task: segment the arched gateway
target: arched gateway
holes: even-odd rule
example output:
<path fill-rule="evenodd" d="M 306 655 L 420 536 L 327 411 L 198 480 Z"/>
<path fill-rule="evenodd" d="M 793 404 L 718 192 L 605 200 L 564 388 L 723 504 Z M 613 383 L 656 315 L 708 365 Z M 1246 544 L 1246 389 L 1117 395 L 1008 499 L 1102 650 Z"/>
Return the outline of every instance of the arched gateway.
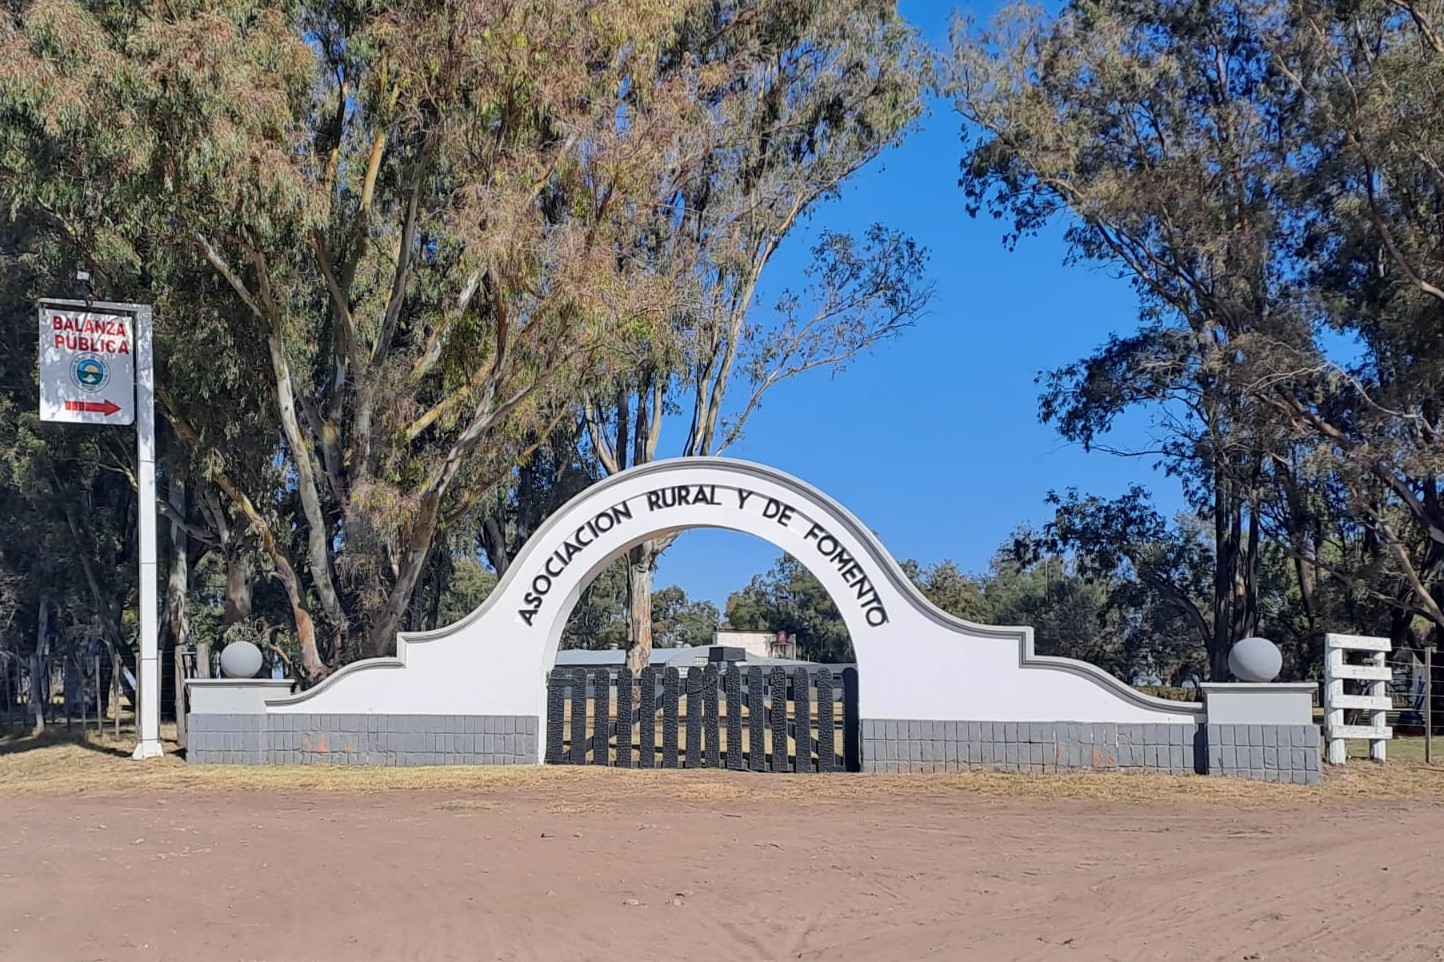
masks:
<path fill-rule="evenodd" d="M 1177 771 L 1203 769 L 1195 748 L 1203 706 L 1152 699 L 1087 663 L 1034 655 L 1031 628 L 979 626 L 954 618 L 927 602 L 869 530 L 847 510 L 806 483 L 769 467 L 727 459 L 684 458 L 644 465 L 599 482 L 570 501 L 533 535 L 485 603 L 461 622 L 438 631 L 399 636 L 396 656 L 353 663 L 310 691 L 296 695 L 270 693 L 255 702 L 262 735 L 250 760 L 416 764 L 458 762 L 539 762 L 544 750 L 547 680 L 566 621 L 581 592 L 608 563 L 644 539 L 691 528 L 723 528 L 756 535 L 807 565 L 834 599 L 850 633 L 860 679 L 860 740 L 863 766 L 870 770 L 921 770 L 996 767 L 1041 771 L 1074 767 L 1137 767 Z"/>

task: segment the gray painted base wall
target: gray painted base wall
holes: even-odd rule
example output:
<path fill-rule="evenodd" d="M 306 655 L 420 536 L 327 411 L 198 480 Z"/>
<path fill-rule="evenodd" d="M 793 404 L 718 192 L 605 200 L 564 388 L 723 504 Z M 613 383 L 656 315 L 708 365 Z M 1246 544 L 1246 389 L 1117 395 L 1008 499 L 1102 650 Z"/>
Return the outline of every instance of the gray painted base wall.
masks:
<path fill-rule="evenodd" d="M 1149 770 L 1177 774 L 1201 772 L 1202 755 L 1197 724 L 1148 724 L 886 720 L 862 720 L 863 770 L 878 772 L 937 772 L 987 770 L 1039 773 L 1080 770 Z"/>
<path fill-rule="evenodd" d="M 1250 725 L 1208 724 L 1206 728 L 1208 772 L 1213 774 L 1277 782 L 1314 785 L 1321 783 L 1320 731 L 1318 725 Z"/>
<path fill-rule="evenodd" d="M 321 764 L 410 766 L 431 765 L 534 764 L 538 759 L 539 718 L 524 716 L 411 715 L 245 714 L 192 713 L 187 716 L 187 761 L 202 764 Z"/>
<path fill-rule="evenodd" d="M 1316 786 L 1321 780 L 1320 732 L 1317 725 L 1115 724 L 938 721 L 869 719 L 861 722 L 864 771 L 915 773 L 984 770 L 1041 773 L 1086 770 L 1138 770 L 1177 774 L 1209 774 Z M 396 765 L 532 764 L 537 761 L 540 719 L 528 716 L 259 714 L 191 713 L 188 717 L 188 761 L 201 764 L 303 764 Z"/>
<path fill-rule="evenodd" d="M 1125 724 L 958 722 L 903 720 L 863 720 L 862 725 L 863 768 L 867 771 L 916 773 L 985 770 L 1038 773 L 1084 770 L 1142 770 L 1173 774 L 1209 774 L 1285 783 L 1316 785 L 1321 781 L 1320 733 L 1317 725 Z"/>

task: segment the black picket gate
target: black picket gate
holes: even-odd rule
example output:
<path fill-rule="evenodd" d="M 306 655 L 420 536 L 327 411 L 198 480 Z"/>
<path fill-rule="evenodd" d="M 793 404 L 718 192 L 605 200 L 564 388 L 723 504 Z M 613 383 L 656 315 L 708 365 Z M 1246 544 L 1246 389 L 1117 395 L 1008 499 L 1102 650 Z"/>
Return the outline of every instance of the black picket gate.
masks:
<path fill-rule="evenodd" d="M 635 676 L 628 668 L 557 668 L 548 677 L 546 762 L 554 764 L 593 765 L 648 768 L 712 768 L 782 772 L 860 771 L 857 669 L 850 666 L 836 672 L 828 666 L 754 667 L 743 670 L 734 664 L 722 669 L 715 663 L 686 669 L 648 667 Z"/>

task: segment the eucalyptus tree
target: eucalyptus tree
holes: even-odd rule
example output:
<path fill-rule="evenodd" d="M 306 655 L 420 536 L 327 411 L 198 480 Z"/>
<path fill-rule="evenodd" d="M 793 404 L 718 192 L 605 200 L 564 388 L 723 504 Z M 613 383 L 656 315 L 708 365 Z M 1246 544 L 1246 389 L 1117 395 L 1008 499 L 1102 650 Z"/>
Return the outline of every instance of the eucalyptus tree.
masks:
<path fill-rule="evenodd" d="M 689 150 L 733 118 L 727 104 L 746 99 L 771 47 L 731 41 L 786 4 L 767 4 L 718 21 L 702 2 L 505 3 L 498 0 L 438 0 L 385 7 L 342 0 L 256 5 L 246 0 L 205 0 L 188 4 L 50 0 L 10 10 L 0 40 L 0 150 L 6 158 L 0 188 L 7 209 L 40 219 L 94 269 L 105 295 L 157 301 L 164 337 L 202 351 L 214 336 L 226 350 L 210 360 L 241 383 L 227 399 L 199 395 L 180 381 L 168 382 L 165 409 L 238 525 L 250 532 L 290 603 L 305 674 L 315 679 L 340 662 L 388 650 L 442 532 L 476 510 L 486 493 L 562 421 L 585 384 L 614 374 L 677 315 L 680 287 L 671 269 L 646 253 L 661 207 L 706 159 Z"/>
<path fill-rule="evenodd" d="M 1247 535 L 1216 540 L 1244 546 L 1247 564 L 1232 565 L 1233 550 L 1219 552 L 1219 589 L 1230 573 L 1242 606 L 1229 602 L 1233 635 L 1254 621 L 1260 517 L 1292 559 L 1306 619 L 1317 625 L 1328 602 L 1317 585 L 1391 605 L 1395 639 L 1408 644 L 1422 624 L 1444 629 L 1444 516 L 1438 480 L 1444 468 L 1440 405 L 1444 351 L 1437 336 L 1444 313 L 1444 254 L 1436 214 L 1444 194 L 1444 128 L 1437 119 L 1444 55 L 1439 5 L 1411 0 L 1339 4 L 1309 0 L 1142 3 L 1069 5 L 1057 19 L 1013 13 L 996 33 L 959 30 L 956 84 L 960 108 L 985 134 L 968 156 L 964 180 L 974 201 L 1011 214 L 1024 233 L 1057 213 L 1074 219 L 1069 234 L 1077 256 L 1117 265 L 1144 293 L 1144 327 L 1050 381 L 1044 412 L 1085 444 L 1126 405 L 1151 402 L 1167 413 L 1165 456 L 1182 469 L 1181 451 L 1203 470 L 1216 522 L 1234 513 L 1220 497 L 1244 498 Z"/>
<path fill-rule="evenodd" d="M 1334 494 L 1333 504 L 1376 548 L 1375 577 L 1362 579 L 1346 567 L 1339 573 L 1407 616 L 1394 627 L 1397 643 L 1416 640 L 1411 618 L 1444 633 L 1444 500 L 1439 489 L 1444 466 L 1444 246 L 1437 213 L 1444 202 L 1444 124 L 1437 109 L 1444 86 L 1444 9 L 1432 2 L 1368 0 L 1344 5 L 1300 0 L 1289 5 L 1271 37 L 1279 68 L 1307 108 L 1310 135 L 1299 196 L 1299 256 L 1306 270 L 1308 301 L 1321 330 L 1343 334 L 1352 348 L 1337 359 L 1311 345 L 1280 344 L 1257 361 L 1258 381 L 1269 384 L 1269 401 L 1302 443 L 1302 485 Z M 1323 544 L 1321 561 L 1338 572 L 1340 557 Z"/>
<path fill-rule="evenodd" d="M 1130 280 L 1141 300 L 1137 333 L 1116 336 L 1092 355 L 1047 376 L 1041 415 L 1071 441 L 1132 455 L 1155 456 L 1182 479 L 1193 506 L 1211 520 L 1214 568 L 1209 620 L 1211 674 L 1224 678 L 1229 644 L 1257 629 L 1261 517 L 1278 427 L 1236 362 L 1259 343 L 1309 341 L 1309 332 L 1288 290 L 1293 277 L 1290 190 L 1297 183 L 1294 152 L 1306 141 L 1304 107 L 1276 62 L 1264 24 L 1278 9 L 1270 0 L 1172 0 L 1162 3 L 1109 0 L 1069 4 L 1054 18 L 1030 8 L 1009 8 L 990 29 L 960 22 L 955 32 L 952 91 L 970 137 L 961 179 L 971 210 L 1008 218 L 1010 243 L 1060 219 L 1074 260 L 1110 264 Z M 1153 411 L 1158 444 L 1114 447 L 1107 436 L 1119 415 L 1135 406 Z"/>
<path fill-rule="evenodd" d="M 670 68 L 691 68 L 691 57 L 700 58 L 705 71 L 734 58 L 750 64 L 728 91 L 698 98 L 697 106 L 714 120 L 683 146 L 695 160 L 663 201 L 654 231 L 641 240 L 643 254 L 683 295 L 665 324 L 639 343 L 621 374 L 589 393 L 584 404 L 589 453 L 599 474 L 613 474 L 667 455 L 718 456 L 729 450 L 773 386 L 811 370 L 840 371 L 860 354 L 902 332 L 922 315 L 932 291 L 925 278 L 926 253 L 905 235 L 877 224 L 858 235 L 822 229 L 811 246 L 801 286 L 781 291 L 773 304 L 759 304 L 763 276 L 783 243 L 822 201 L 837 196 L 848 179 L 903 137 L 920 114 L 931 83 L 931 66 L 918 36 L 887 0 L 758 4 L 726 0 L 690 21 L 666 61 Z M 629 664 L 646 665 L 652 644 L 651 585 L 658 557 L 673 542 L 670 536 L 645 540 L 627 553 Z"/>

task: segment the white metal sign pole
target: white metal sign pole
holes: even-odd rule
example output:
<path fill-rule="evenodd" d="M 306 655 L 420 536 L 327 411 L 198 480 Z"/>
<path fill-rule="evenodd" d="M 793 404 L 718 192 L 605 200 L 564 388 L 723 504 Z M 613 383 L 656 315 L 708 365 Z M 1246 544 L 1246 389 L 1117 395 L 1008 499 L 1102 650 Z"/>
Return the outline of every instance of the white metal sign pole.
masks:
<path fill-rule="evenodd" d="M 138 743 L 132 757 L 139 759 L 163 756 L 159 730 L 160 688 L 158 641 L 157 527 L 152 306 L 68 299 L 41 299 L 39 306 L 39 361 L 40 417 L 46 421 L 77 424 L 135 425 L 137 430 L 137 476 L 139 519 L 139 633 L 140 655 L 136 680 Z"/>
<path fill-rule="evenodd" d="M 163 756 L 159 727 L 161 701 L 158 644 L 157 530 L 158 524 L 156 501 L 154 383 L 152 320 L 152 307 L 143 304 L 135 313 L 136 418 L 139 526 L 139 632 L 140 652 L 137 690 L 140 703 L 137 707 L 139 742 L 131 757 L 141 759 Z"/>

